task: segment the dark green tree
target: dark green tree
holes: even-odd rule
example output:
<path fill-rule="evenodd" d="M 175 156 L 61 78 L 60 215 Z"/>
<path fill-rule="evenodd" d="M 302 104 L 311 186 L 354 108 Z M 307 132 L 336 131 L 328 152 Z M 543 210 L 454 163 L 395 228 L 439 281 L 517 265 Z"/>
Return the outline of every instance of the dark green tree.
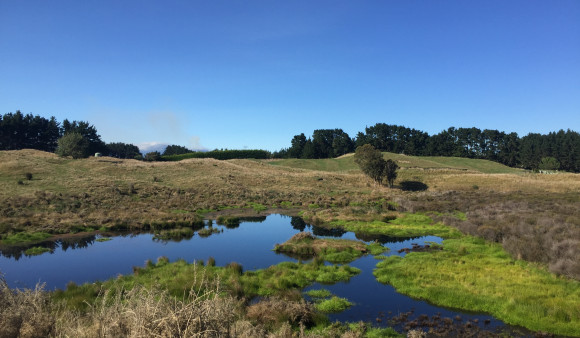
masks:
<path fill-rule="evenodd" d="M 291 146 L 288 150 L 288 156 L 291 158 L 301 158 L 303 153 L 304 148 L 306 144 L 307 140 L 303 132 L 299 135 L 295 135 L 291 141 Z"/>
<path fill-rule="evenodd" d="M 87 140 L 79 133 L 74 132 L 70 132 L 61 137 L 58 141 L 58 146 L 56 152 L 59 156 L 64 157 L 71 157 L 75 159 L 84 158 L 89 156 L 89 144 Z"/>
<path fill-rule="evenodd" d="M 72 123 L 65 118 L 62 125 L 62 134 L 73 133 L 78 133 L 86 139 L 88 143 L 88 150 L 89 154 L 93 154 L 97 152 L 106 153 L 107 151 L 105 143 L 101 139 L 101 137 L 98 133 L 95 127 L 88 122 L 82 121 L 73 121 Z"/>
<path fill-rule="evenodd" d="M 152 151 L 154 152 L 150 152 L 146 154 L 145 155 L 144 160 L 147 161 L 157 161 L 161 160 L 161 156 L 160 152 L 156 151 Z"/>
<path fill-rule="evenodd" d="M 557 170 L 560 168 L 560 164 L 556 158 L 552 157 L 543 157 L 540 162 L 538 166 L 539 170 Z"/>
<path fill-rule="evenodd" d="M 170 145 L 165 148 L 165 149 L 162 155 L 164 156 L 171 155 L 178 155 L 183 154 L 192 153 L 193 151 L 183 146 L 175 145 Z"/>
<path fill-rule="evenodd" d="M 302 158 L 307 159 L 312 159 L 316 158 L 316 151 L 313 143 L 311 139 L 310 138 L 306 141 L 302 154 Z"/>
<path fill-rule="evenodd" d="M 120 142 L 114 143 L 108 143 L 106 146 L 107 151 L 103 155 L 119 158 L 126 159 L 133 159 L 138 158 L 142 156 L 138 147 L 132 144 L 127 144 Z"/>
<path fill-rule="evenodd" d="M 366 145 L 361 146 L 356 149 L 354 157 L 354 161 L 360 168 L 363 173 L 368 176 L 378 184 L 382 184 L 383 179 L 386 172 L 386 166 L 387 164 L 383 157 L 382 153 L 369 144 L 364 144 Z"/>
<path fill-rule="evenodd" d="M 397 171 L 399 167 L 394 160 L 388 159 L 385 164 L 384 172 L 384 176 L 386 177 L 389 187 L 392 188 L 394 184 L 394 182 L 397 177 Z"/>

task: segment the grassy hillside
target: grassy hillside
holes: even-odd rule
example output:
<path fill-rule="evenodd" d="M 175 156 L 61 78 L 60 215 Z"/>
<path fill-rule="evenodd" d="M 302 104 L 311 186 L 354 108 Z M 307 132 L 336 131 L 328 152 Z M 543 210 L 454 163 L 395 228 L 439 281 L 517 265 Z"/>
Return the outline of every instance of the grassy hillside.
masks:
<path fill-rule="evenodd" d="M 451 170 L 457 170 L 489 174 L 496 174 L 500 173 L 507 174 L 512 174 L 523 173 L 523 170 L 513 168 L 494 162 L 487 160 L 462 158 L 456 157 L 429 157 L 409 156 L 391 153 L 383 153 L 385 159 L 391 159 L 396 161 L 402 169 L 428 169 Z M 354 162 L 354 157 L 352 153 L 339 158 L 314 160 L 310 159 L 287 159 L 272 161 L 269 163 L 274 165 L 313 170 L 328 171 L 345 171 L 358 170 L 358 166 Z"/>
<path fill-rule="evenodd" d="M 10 245 L 22 240 L 32 241 L 54 235 L 113 228 L 140 229 L 190 226 L 206 215 L 216 217 L 219 212 L 240 215 L 273 211 L 281 213 L 301 213 L 308 222 L 352 227 L 362 239 L 372 234 L 372 229 L 385 228 L 412 213 L 438 226 L 452 226 L 466 234 L 479 237 L 483 248 L 497 242 L 513 259 L 532 261 L 543 272 L 549 271 L 580 280 L 580 175 L 563 173 L 554 175 L 535 174 L 510 168 L 488 161 L 452 158 L 415 157 L 392 154 L 384 156 L 398 161 L 402 168 L 393 189 L 376 185 L 354 166 L 352 155 L 336 159 L 318 160 L 238 160 L 190 159 L 177 162 L 145 162 L 110 158 L 64 159 L 50 153 L 32 150 L 0 151 L 0 245 Z M 456 263 L 472 253 L 476 259 L 486 258 L 466 244 L 456 250 L 460 257 L 442 258 L 453 278 L 472 276 L 472 271 Z M 425 183 L 429 189 L 419 192 L 407 192 L 398 188 L 402 180 L 417 180 Z M 546 314 L 567 325 L 578 322 L 578 312 Z M 542 291 L 540 287 L 529 287 L 525 278 L 520 284 L 532 290 Z M 503 273 L 508 282 L 513 280 L 509 273 Z M 399 227 L 408 228 L 414 224 L 401 223 Z M 436 284 L 429 292 L 439 292 Z M 467 305 L 461 304 L 457 306 L 474 309 Z M 436 296 L 424 296 L 435 301 Z M 413 260 L 402 260 L 408 265 Z"/>

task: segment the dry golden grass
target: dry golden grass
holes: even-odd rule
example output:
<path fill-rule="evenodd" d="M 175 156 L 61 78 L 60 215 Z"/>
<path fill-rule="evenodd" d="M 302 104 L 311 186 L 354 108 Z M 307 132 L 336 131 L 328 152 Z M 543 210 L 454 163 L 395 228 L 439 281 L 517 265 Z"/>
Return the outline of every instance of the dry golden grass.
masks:
<path fill-rule="evenodd" d="M 412 180 L 424 182 L 430 189 L 423 193 L 406 192 L 377 185 L 357 171 L 339 172 L 312 170 L 270 165 L 270 161 L 242 160 L 219 161 L 212 159 L 190 159 L 179 162 L 160 162 L 152 163 L 103 157 L 78 160 L 64 159 L 53 154 L 34 150 L 16 151 L 0 151 L 0 234 L 19 230 L 59 232 L 68 232 L 71 228 L 81 226 L 97 228 L 118 225 L 137 228 L 153 222 L 192 222 L 199 218 L 196 211 L 219 210 L 225 208 L 247 208 L 252 204 L 260 204 L 268 208 L 289 207 L 308 208 L 311 204 L 326 208 L 331 206 L 342 207 L 383 199 L 401 201 L 420 198 L 437 198 L 449 191 L 483 194 L 487 196 L 494 193 L 522 193 L 539 195 L 580 192 L 580 174 L 562 174 L 546 175 L 517 172 L 513 174 L 488 174 L 444 168 L 440 169 L 402 168 L 397 181 Z M 26 173 L 32 173 L 32 180 L 25 180 Z M 422 163 L 420 158 L 415 158 L 415 163 Z"/>

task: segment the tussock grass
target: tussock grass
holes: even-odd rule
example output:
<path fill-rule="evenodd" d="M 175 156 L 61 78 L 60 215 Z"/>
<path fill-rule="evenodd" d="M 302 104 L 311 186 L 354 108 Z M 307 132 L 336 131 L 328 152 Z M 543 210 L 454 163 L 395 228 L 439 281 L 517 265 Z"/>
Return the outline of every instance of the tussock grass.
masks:
<path fill-rule="evenodd" d="M 347 231 L 351 231 L 357 233 L 378 234 L 396 237 L 405 237 L 424 236 L 431 235 L 446 238 L 456 238 L 462 235 L 460 232 L 453 228 L 443 224 L 434 222 L 429 216 L 421 214 L 403 214 L 402 216 L 386 222 L 378 221 L 364 222 L 366 221 L 343 221 L 339 220 L 330 222 L 330 225 L 342 228 Z"/>
<path fill-rule="evenodd" d="M 52 306 L 48 293 L 44 291 L 44 285 L 39 285 L 34 289 L 18 290 L 9 288 L 4 278 L 0 274 L 0 337 L 46 337 L 54 333 L 55 329 L 55 319 L 52 313 Z"/>
<path fill-rule="evenodd" d="M 300 232 L 284 243 L 275 245 L 274 251 L 288 254 L 292 256 L 299 256 L 305 258 L 317 257 L 323 260 L 333 263 L 347 263 L 368 253 L 375 254 L 379 254 L 387 250 L 378 243 L 373 243 L 373 245 L 367 245 L 362 241 L 339 239 L 327 239 L 317 238 L 309 232 Z"/>
<path fill-rule="evenodd" d="M 327 298 L 333 295 L 331 293 L 329 290 L 325 289 L 314 289 L 306 292 L 307 295 L 312 298 Z"/>
<path fill-rule="evenodd" d="M 520 325 L 535 331 L 546 331 L 562 335 L 576 336 L 580 335 L 580 282 L 552 275 L 544 269 L 523 261 L 515 261 L 497 244 L 489 243 L 479 238 L 465 237 L 458 239 L 451 239 L 443 241 L 443 250 L 437 251 L 408 253 L 405 257 L 391 256 L 378 263 L 374 273 L 379 282 L 391 284 L 400 292 L 415 297 L 426 299 L 438 305 L 490 313 L 505 322 L 516 325 Z"/>
<path fill-rule="evenodd" d="M 336 296 L 334 296 L 329 299 L 326 299 L 316 303 L 315 306 L 318 311 L 325 313 L 338 313 L 343 311 L 350 307 L 353 304 L 345 298 L 341 298 Z"/>
<path fill-rule="evenodd" d="M 1 244 L 11 245 L 14 244 L 34 242 L 39 242 L 51 237 L 53 236 L 47 233 L 41 232 L 25 233 L 27 232 L 19 232 L 17 233 L 4 235 L 4 237 L 0 241 Z"/>

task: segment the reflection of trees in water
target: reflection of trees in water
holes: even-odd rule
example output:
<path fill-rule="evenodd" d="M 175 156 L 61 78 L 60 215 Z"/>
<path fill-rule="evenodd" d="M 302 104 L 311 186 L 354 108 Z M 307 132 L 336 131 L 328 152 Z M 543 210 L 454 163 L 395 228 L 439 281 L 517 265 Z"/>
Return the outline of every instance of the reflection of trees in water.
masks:
<path fill-rule="evenodd" d="M 291 226 L 295 229 L 299 231 L 304 231 L 307 225 L 302 218 L 298 217 L 291 217 Z"/>
<path fill-rule="evenodd" d="M 391 243 L 399 243 L 419 238 L 421 237 L 394 237 L 383 235 L 375 234 L 359 233 L 355 233 L 355 237 L 360 240 L 367 242 L 376 241 L 382 244 Z"/>
<path fill-rule="evenodd" d="M 76 249 L 85 248 L 93 244 L 96 238 L 95 234 L 90 236 L 78 238 L 64 238 L 56 242 L 60 242 L 61 247 L 64 252 L 68 249 Z"/>
<path fill-rule="evenodd" d="M 0 255 L 1 255 L 7 258 L 12 258 L 17 261 L 24 256 L 26 256 L 25 251 L 33 247 L 41 247 L 49 249 L 52 251 L 60 247 L 64 251 L 71 249 L 78 249 L 85 248 L 93 244 L 96 238 L 95 234 L 90 236 L 61 238 L 57 240 L 40 242 L 31 244 L 21 245 L 0 246 Z"/>
<path fill-rule="evenodd" d="M 313 234 L 317 236 L 334 237 L 341 237 L 347 232 L 339 228 L 327 228 L 319 227 L 312 225 L 311 224 L 312 232 Z"/>
<path fill-rule="evenodd" d="M 266 220 L 267 216 L 248 216 L 244 217 L 239 217 L 239 221 L 242 222 L 263 223 L 261 222 L 264 222 Z"/>
<path fill-rule="evenodd" d="M 300 217 L 291 217 L 291 226 L 295 229 L 299 231 L 303 231 L 307 228 L 310 228 L 313 234 L 317 236 L 332 237 L 341 237 L 347 232 L 339 228 L 326 228 L 313 225 L 307 223 Z"/>

